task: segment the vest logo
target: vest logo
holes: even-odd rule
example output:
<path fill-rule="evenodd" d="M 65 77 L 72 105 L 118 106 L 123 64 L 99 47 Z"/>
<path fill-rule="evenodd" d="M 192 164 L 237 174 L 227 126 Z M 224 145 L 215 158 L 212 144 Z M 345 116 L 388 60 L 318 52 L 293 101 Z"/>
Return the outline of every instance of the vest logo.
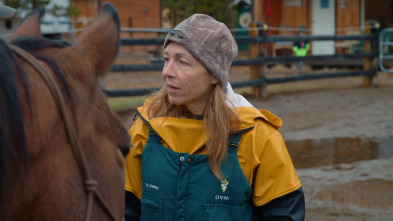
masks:
<path fill-rule="evenodd" d="M 153 184 L 145 183 L 145 186 L 148 188 L 154 189 L 158 191 L 159 189 L 159 187 Z"/>
<path fill-rule="evenodd" d="M 215 197 L 216 200 L 224 200 L 229 201 L 230 200 L 229 196 L 217 195 Z"/>
<path fill-rule="evenodd" d="M 221 185 L 223 193 L 225 193 L 226 190 L 228 185 L 229 185 L 229 183 L 226 179 L 221 181 Z"/>

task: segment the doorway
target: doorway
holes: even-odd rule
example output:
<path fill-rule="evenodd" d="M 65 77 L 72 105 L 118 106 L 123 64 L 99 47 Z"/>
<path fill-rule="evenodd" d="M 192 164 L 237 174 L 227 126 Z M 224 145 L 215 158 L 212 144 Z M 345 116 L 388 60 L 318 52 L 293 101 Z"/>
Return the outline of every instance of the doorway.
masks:
<path fill-rule="evenodd" d="M 335 0 L 312 0 L 312 35 L 335 35 Z M 334 45 L 334 41 L 313 41 L 312 46 L 312 55 L 331 55 L 335 53 Z"/>

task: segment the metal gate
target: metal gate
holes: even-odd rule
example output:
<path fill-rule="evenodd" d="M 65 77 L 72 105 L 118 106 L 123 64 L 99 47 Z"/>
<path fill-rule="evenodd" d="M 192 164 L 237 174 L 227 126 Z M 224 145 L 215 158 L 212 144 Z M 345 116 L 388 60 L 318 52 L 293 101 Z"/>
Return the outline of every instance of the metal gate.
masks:
<path fill-rule="evenodd" d="M 393 73 L 393 28 L 386 28 L 381 31 L 379 35 L 379 43 L 378 41 L 379 47 L 379 67 L 381 71 Z"/>

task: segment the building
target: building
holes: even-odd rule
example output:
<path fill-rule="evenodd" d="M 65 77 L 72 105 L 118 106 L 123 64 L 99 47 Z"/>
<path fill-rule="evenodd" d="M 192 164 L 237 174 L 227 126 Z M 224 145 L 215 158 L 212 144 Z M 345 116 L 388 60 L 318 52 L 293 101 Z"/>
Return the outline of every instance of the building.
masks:
<path fill-rule="evenodd" d="M 63 33 L 66 33 L 70 31 L 70 18 L 63 16 L 59 16 L 57 17 L 50 13 L 48 11 L 56 5 L 63 7 L 69 7 L 69 1 L 59 0 L 51 0 L 49 4 L 48 4 L 46 8 L 46 12 L 41 19 L 41 23 L 40 27 L 42 32 L 44 36 L 51 38 L 61 38 Z M 4 20 L 4 19 L 0 21 L 0 38 L 6 39 L 13 31 L 15 31 L 18 25 L 23 18 L 30 13 L 31 9 L 26 9 L 18 8 L 16 15 L 9 19 Z"/>
<path fill-rule="evenodd" d="M 277 27 L 277 29 L 269 29 L 268 34 L 273 35 L 278 35 L 280 31 L 279 27 L 285 27 L 286 30 L 292 31 L 292 35 L 296 33 L 296 29 L 301 25 L 305 26 L 309 34 L 314 35 L 354 34 L 363 32 L 366 21 L 373 19 L 380 23 L 382 28 L 390 26 L 393 24 L 392 4 L 390 0 L 380 0 L 376 3 L 372 1 L 360 0 L 253 0 L 253 22 L 261 21 L 265 22 L 269 27 Z M 338 49 L 334 41 L 312 41 L 311 54 L 334 54 Z"/>
<path fill-rule="evenodd" d="M 3 39 L 7 39 L 10 34 L 14 31 L 15 31 L 18 25 L 21 20 L 21 17 L 19 16 L 13 16 L 12 18 L 8 19 L 0 19 L 0 38 Z"/>
<path fill-rule="evenodd" d="M 47 14 L 46 12 L 41 20 L 41 32 L 47 35 L 55 35 L 59 33 L 64 33 L 70 30 L 70 18 L 65 16 L 61 16 L 57 17 L 52 14 L 47 12 Z M 56 6 L 65 7 L 65 8 L 69 6 L 69 1 L 59 0 L 51 0 L 49 4 L 48 4 L 46 8 L 47 10 L 53 8 L 56 4 Z"/>
<path fill-rule="evenodd" d="M 119 15 L 122 28 L 154 28 L 156 29 L 161 27 L 161 10 L 161 0 L 155 0 L 143 1 L 137 0 L 107 0 L 110 2 L 117 8 Z M 99 10 L 104 1 L 98 0 L 70 0 L 70 6 L 82 12 L 79 15 L 72 18 L 72 24 L 77 28 L 82 28 L 88 26 L 92 20 L 96 17 Z M 127 32 L 123 31 L 121 34 L 121 38 L 153 38 L 158 37 L 158 33 L 150 32 Z M 154 51 L 157 46 L 133 46 L 132 50 Z M 122 50 L 124 50 L 123 46 Z"/>

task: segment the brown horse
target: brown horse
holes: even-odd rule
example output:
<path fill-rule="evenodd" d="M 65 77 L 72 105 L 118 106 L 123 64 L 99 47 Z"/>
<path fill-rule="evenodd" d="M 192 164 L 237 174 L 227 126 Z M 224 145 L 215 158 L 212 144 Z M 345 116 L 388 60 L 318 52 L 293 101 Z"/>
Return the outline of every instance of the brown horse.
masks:
<path fill-rule="evenodd" d="M 77 38 L 72 45 L 64 42 L 49 40 L 41 37 L 39 22 L 44 10 L 39 9 L 32 12 L 9 38 L 6 43 L 0 39 L 0 220 L 81 220 L 85 219 L 96 220 L 123 220 L 124 200 L 124 159 L 119 148 L 130 146 L 130 139 L 119 118 L 108 106 L 105 95 L 98 86 L 99 77 L 103 76 L 112 63 L 117 53 L 119 45 L 119 18 L 116 10 L 110 3 L 104 4 L 96 21 Z"/>

